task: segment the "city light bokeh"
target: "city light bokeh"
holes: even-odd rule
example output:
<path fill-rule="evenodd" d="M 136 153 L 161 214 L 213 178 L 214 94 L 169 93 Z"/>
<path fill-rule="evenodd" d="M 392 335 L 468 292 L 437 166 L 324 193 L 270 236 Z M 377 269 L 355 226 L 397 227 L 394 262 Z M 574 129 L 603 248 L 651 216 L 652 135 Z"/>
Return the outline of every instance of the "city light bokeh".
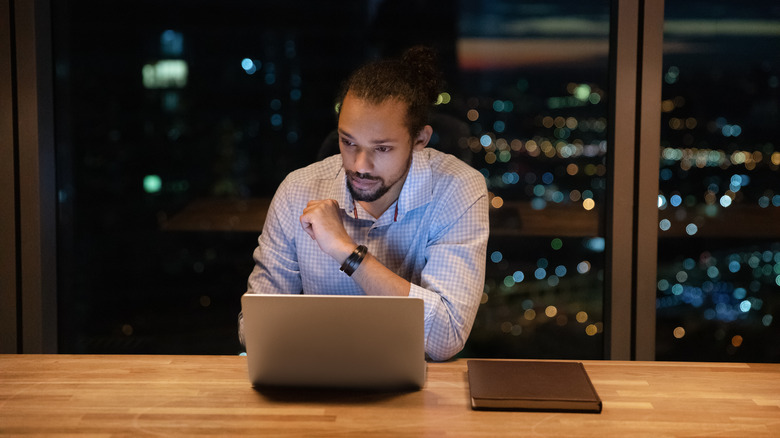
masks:
<path fill-rule="evenodd" d="M 491 231 L 485 288 L 465 356 L 600 359 L 605 355 L 605 220 L 612 145 L 608 144 L 610 2 L 534 2 L 494 1 L 424 2 L 399 8 L 397 2 L 347 2 L 338 9 L 324 1 L 234 2 L 205 11 L 197 6 L 145 0 L 113 8 L 95 0 L 65 0 L 54 5 L 60 254 L 60 344 L 62 352 L 236 353 L 235 318 L 268 201 L 285 174 L 334 152 L 330 140 L 338 110 L 334 100 L 341 81 L 356 66 L 370 58 L 395 54 L 412 43 L 428 43 L 438 49 L 448 87 L 437 98 L 431 146 L 456 155 L 482 173 L 489 189 Z M 723 8 L 677 6 L 667 2 L 664 60 L 658 206 L 657 353 L 661 360 L 778 360 L 769 340 L 779 335 L 776 318 L 780 280 L 778 101 L 778 13 L 776 7 L 744 7 L 733 20 Z"/>
<path fill-rule="evenodd" d="M 663 76 L 660 162 L 659 227 L 656 357 L 665 360 L 708 360 L 779 361 L 780 351 L 775 344 L 780 331 L 774 317 L 780 307 L 780 235 L 777 226 L 780 222 L 780 116 L 778 106 L 780 67 L 780 10 L 768 2 L 749 2 L 737 12 L 698 2 L 688 6 L 667 2 Z"/>

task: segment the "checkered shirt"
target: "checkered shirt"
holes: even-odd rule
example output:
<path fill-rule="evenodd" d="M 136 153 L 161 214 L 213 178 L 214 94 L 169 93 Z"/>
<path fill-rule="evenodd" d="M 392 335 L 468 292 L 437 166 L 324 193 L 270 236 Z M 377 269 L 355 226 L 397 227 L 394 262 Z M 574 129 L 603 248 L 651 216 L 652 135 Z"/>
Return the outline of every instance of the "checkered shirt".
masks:
<path fill-rule="evenodd" d="M 412 284 L 408 296 L 424 299 L 425 352 L 432 360 L 446 360 L 462 349 L 471 330 L 484 286 L 487 238 L 489 233 L 487 189 L 484 178 L 479 172 L 452 156 L 430 148 L 414 152 L 411 168 L 397 201 L 376 220 L 353 200 L 346 186 L 346 177 L 339 154 L 290 173 L 280 185 L 272 201 L 254 254 L 255 266 L 248 280 L 248 293 L 367 294 L 352 278 L 339 271 L 340 263 L 321 251 L 318 245 L 302 228 L 299 219 L 309 200 L 335 199 L 341 208 L 344 227 L 355 242 L 365 245 L 374 257 L 392 271 Z"/>

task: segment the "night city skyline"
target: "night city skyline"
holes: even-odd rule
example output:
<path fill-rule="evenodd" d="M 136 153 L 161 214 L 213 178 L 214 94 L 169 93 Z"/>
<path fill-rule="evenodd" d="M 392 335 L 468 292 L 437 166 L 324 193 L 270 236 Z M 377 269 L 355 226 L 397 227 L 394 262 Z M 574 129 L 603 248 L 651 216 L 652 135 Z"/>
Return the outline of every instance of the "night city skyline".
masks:
<path fill-rule="evenodd" d="M 64 350 L 76 352 L 236 352 L 234 320 L 260 224 L 238 232 L 223 229 L 199 232 L 166 230 L 164 226 L 199 199 L 250 200 L 268 198 L 288 171 L 313 161 L 335 124 L 333 101 L 338 84 L 351 68 L 368 58 L 391 52 L 407 41 L 391 32 L 398 19 L 379 2 L 349 2 L 340 13 L 311 2 L 251 6 L 229 1 L 217 14 L 144 2 L 127 11 L 131 17 L 149 17 L 137 26 L 89 2 L 72 0 L 57 6 L 55 48 L 62 273 L 60 342 Z M 450 85 L 438 106 L 437 146 L 457 155 L 483 173 L 491 193 L 491 237 L 485 293 L 467 352 L 475 356 L 600 358 L 603 352 L 604 237 L 603 223 L 607 186 L 609 3 L 468 2 L 444 9 L 437 1 L 425 17 L 436 31 L 411 35 L 440 48 Z M 763 221 L 780 209 L 778 122 L 780 60 L 772 48 L 780 47 L 780 9 L 771 2 L 754 2 L 737 14 L 723 5 L 702 9 L 667 5 L 659 178 L 658 357 L 689 360 L 702 353 L 718 359 L 780 360 L 779 352 L 753 347 L 759 339 L 769 346 L 779 327 L 774 317 L 780 307 L 780 236 Z M 749 237 L 732 236 L 718 220 L 743 207 L 755 212 L 760 226 Z M 102 293 L 118 264 L 135 273 L 109 297 Z M 516 232 L 534 221 L 550 226 L 532 236 Z M 353 26 L 329 26 L 346 18 Z"/>

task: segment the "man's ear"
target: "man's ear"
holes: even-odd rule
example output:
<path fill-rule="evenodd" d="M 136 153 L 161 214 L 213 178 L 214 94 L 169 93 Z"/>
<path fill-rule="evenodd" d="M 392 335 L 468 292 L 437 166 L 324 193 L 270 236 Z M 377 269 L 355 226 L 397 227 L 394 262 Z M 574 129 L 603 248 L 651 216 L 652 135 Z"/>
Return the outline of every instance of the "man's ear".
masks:
<path fill-rule="evenodd" d="M 429 142 L 431 137 L 433 133 L 433 128 L 429 125 L 425 125 L 420 131 L 415 139 L 414 145 L 413 146 L 413 150 L 418 151 L 426 147 Z"/>

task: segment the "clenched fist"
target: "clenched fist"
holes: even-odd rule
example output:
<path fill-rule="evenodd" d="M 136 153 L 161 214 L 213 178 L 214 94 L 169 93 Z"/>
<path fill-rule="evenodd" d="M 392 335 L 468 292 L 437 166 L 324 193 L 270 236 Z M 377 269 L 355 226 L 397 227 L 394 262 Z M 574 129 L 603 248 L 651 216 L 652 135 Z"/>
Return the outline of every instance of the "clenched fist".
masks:
<path fill-rule="evenodd" d="M 308 235 L 317 242 L 322 251 L 334 258 L 337 262 L 341 263 L 350 255 L 357 245 L 347 233 L 343 223 L 343 212 L 339 207 L 337 201 L 330 199 L 309 201 L 300 218 L 301 226 Z"/>

